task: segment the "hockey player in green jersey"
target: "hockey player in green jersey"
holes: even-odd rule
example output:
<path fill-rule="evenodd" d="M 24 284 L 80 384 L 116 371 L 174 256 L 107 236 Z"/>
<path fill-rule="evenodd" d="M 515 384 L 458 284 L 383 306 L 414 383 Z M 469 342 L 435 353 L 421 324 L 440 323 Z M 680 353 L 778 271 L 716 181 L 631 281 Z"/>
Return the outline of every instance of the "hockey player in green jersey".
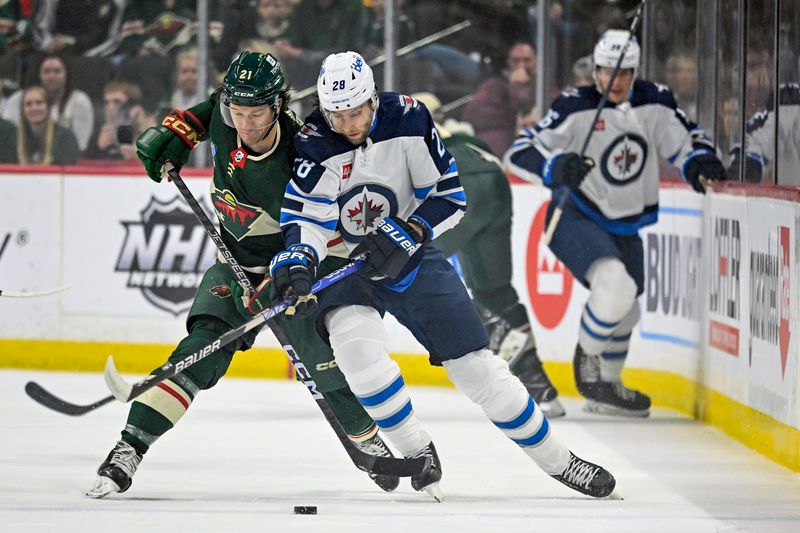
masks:
<path fill-rule="evenodd" d="M 548 418 L 563 416 L 566 412 L 558 399 L 558 392 L 549 379 L 538 356 L 535 341 L 526 311 L 511 283 L 511 237 L 512 203 L 511 188 L 500 161 L 483 141 L 457 128 L 449 129 L 438 122 L 434 123 L 445 147 L 457 161 L 461 183 L 472 206 L 458 225 L 435 239 L 435 244 L 446 257 L 456 256 L 490 339 L 489 349 L 507 361 L 510 369 L 520 380 Z M 424 104 L 434 116 L 440 105 L 439 99 L 431 93 L 418 93 L 411 96 Z"/>
<path fill-rule="evenodd" d="M 158 127 L 148 129 L 137 140 L 137 152 L 150 178 L 160 183 L 164 164 L 168 161 L 178 168 L 185 164 L 191 150 L 204 140 L 210 141 L 214 168 L 210 199 L 221 226 L 220 233 L 225 243 L 251 279 L 256 294 L 247 294 L 238 284 L 230 267 L 221 261 L 206 270 L 187 318 L 188 335 L 178 344 L 168 360 L 174 364 L 270 305 L 267 272 L 272 256 L 285 248 L 278 221 L 281 205 L 295 157 L 293 138 L 302 125 L 288 108 L 288 85 L 278 61 L 270 54 L 243 52 L 230 66 L 222 86 L 209 99 L 185 111 L 173 110 Z M 259 330 L 254 330 L 198 363 L 144 393 L 133 402 L 120 439 L 97 471 L 98 476 L 86 495 L 96 499 L 128 489 L 142 457 L 159 437 L 175 426 L 199 392 L 213 387 L 226 372 L 236 350 L 249 350 Z M 318 337 L 313 317 L 277 320 L 342 426 L 359 449 L 374 455 L 392 455 L 377 433 L 377 427 L 353 395 L 335 364 L 330 347 Z M 347 260 L 331 255 L 320 267 L 316 275 L 322 276 L 344 265 Z M 383 490 L 392 491 L 400 483 L 397 477 L 369 475 Z"/>

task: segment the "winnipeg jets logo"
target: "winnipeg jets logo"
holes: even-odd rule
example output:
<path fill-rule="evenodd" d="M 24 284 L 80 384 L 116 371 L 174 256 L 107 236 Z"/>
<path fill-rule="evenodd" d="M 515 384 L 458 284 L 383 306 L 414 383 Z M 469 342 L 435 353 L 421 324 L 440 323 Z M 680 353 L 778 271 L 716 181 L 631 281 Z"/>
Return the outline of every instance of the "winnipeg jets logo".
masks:
<path fill-rule="evenodd" d="M 365 234 L 374 230 L 379 219 L 397 214 L 397 201 L 395 192 L 384 185 L 372 183 L 367 183 L 346 191 L 340 198 L 339 202 L 340 208 L 340 219 L 339 230 L 346 241 L 353 243 L 359 242 Z"/>
<path fill-rule="evenodd" d="M 621 135 L 612 141 L 604 152 L 600 162 L 603 176 L 610 184 L 617 186 L 624 185 L 638 179 L 644 168 L 648 152 L 646 141 L 637 134 L 627 133 Z"/>
<path fill-rule="evenodd" d="M 349 208 L 347 215 L 350 221 L 356 225 L 356 230 L 362 230 L 365 232 L 374 227 L 374 223 L 377 219 L 382 218 L 382 214 L 384 210 L 384 205 L 378 203 L 374 203 L 368 196 L 368 190 L 364 188 L 361 199 L 357 201 L 357 206 L 354 208 Z"/>

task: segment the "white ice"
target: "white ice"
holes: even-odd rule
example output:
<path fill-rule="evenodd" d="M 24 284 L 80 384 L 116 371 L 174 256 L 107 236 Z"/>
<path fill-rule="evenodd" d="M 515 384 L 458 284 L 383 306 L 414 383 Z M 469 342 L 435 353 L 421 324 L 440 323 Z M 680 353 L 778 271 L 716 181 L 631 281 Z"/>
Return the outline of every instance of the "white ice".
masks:
<path fill-rule="evenodd" d="M 552 421 L 553 431 L 579 455 L 604 465 L 615 475 L 624 501 L 594 500 L 575 493 L 548 477 L 484 418 L 482 412 L 454 389 L 411 388 L 415 410 L 434 438 L 443 464 L 445 501 L 439 505 L 424 493 L 415 493 L 405 479 L 396 493 L 383 493 L 363 473 L 355 469 L 303 386 L 292 382 L 225 379 L 215 389 L 202 393 L 179 425 L 156 443 L 143 461 L 130 490 L 101 501 L 82 496 L 94 479 L 94 471 L 114 444 L 124 424 L 128 406 L 116 402 L 76 419 L 50 411 L 28 399 L 22 387 L 31 379 L 70 401 L 88 404 L 106 395 L 101 375 L 4 371 L 0 373 L 0 428 L 0 532 L 278 532 L 291 531 L 388 533 L 475 532 L 800 532 L 800 476 L 777 465 L 712 428 L 670 411 L 657 409 L 647 420 L 619 420 L 582 413 L 578 399 L 563 400 L 569 416 Z M 317 516 L 293 515 L 294 505 L 317 505 Z"/>

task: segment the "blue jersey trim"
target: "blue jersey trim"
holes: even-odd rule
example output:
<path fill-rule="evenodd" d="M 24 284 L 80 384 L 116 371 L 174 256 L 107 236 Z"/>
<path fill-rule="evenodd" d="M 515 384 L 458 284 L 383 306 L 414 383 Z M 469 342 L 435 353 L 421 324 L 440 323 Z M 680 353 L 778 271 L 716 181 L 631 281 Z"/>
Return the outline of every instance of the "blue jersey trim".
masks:
<path fill-rule="evenodd" d="M 338 220 L 335 220 L 327 222 L 323 222 L 305 217 L 284 212 L 282 212 L 280 218 L 280 224 L 283 225 L 301 221 L 309 222 L 331 231 L 335 231 L 338 225 Z"/>

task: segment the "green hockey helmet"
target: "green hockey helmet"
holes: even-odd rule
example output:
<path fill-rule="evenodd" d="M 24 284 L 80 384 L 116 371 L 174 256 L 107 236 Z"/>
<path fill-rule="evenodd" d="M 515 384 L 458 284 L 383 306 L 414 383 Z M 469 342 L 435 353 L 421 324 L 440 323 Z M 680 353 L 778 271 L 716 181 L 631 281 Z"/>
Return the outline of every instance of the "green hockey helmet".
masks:
<path fill-rule="evenodd" d="M 276 113 L 280 110 L 281 102 L 281 92 L 286 88 L 287 82 L 278 59 L 271 55 L 254 52 L 244 51 L 231 64 L 224 78 L 222 94 L 226 102 L 244 106 L 258 106 L 268 104 Z"/>

